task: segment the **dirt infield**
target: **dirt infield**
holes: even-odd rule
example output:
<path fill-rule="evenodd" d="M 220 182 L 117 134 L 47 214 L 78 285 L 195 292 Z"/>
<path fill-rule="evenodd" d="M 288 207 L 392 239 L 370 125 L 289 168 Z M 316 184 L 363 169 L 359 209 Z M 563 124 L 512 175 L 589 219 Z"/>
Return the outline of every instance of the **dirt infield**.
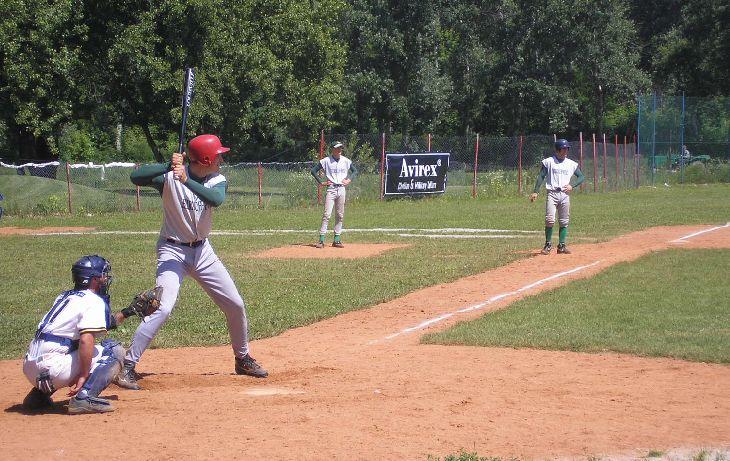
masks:
<path fill-rule="evenodd" d="M 384 252 L 392 249 L 410 246 L 405 244 L 349 244 L 344 248 L 335 248 L 328 244 L 323 248 L 318 248 L 313 244 L 297 244 L 271 249 L 252 255 L 253 258 L 268 259 L 358 259 L 376 256 Z"/>
<path fill-rule="evenodd" d="M 655 228 L 626 235 L 609 242 L 573 246 L 573 255 L 537 256 L 451 283 L 428 288 L 371 308 L 353 312 L 252 343 L 252 354 L 272 373 L 266 381 L 233 375 L 232 353 L 228 347 L 149 350 L 138 368 L 145 391 L 128 391 L 112 386 L 101 395 L 115 400 L 116 413 L 67 417 L 64 405 L 68 400 L 59 394 L 53 414 L 25 415 L 18 405 L 30 387 L 22 375 L 20 360 L 0 362 L 1 445 L 6 459 L 68 459 L 78 457 L 128 459 L 425 459 L 429 454 L 443 456 L 463 448 L 483 455 L 537 459 L 600 456 L 637 458 L 652 449 L 730 447 L 730 366 L 649 358 L 610 353 L 590 354 L 533 350 L 419 345 L 420 333 L 482 315 L 485 311 L 502 308 L 519 297 L 593 275 L 618 262 L 633 260 L 649 252 L 672 248 L 730 248 L 730 227 L 690 226 Z M 539 264 L 534 258 L 547 258 L 551 264 Z"/>
<path fill-rule="evenodd" d="M 11 227 L 0 227 L 0 236 L 19 235 L 26 235 L 31 234 L 38 235 L 73 232 L 88 232 L 96 229 L 92 227 L 52 227 L 30 228 Z"/>

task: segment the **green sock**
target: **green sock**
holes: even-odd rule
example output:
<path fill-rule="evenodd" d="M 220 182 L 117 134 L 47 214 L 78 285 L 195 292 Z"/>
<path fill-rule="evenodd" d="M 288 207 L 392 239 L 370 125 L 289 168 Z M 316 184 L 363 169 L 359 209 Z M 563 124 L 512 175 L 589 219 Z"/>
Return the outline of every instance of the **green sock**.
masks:
<path fill-rule="evenodd" d="M 545 227 L 545 234 L 546 242 L 551 242 L 552 238 L 553 231 L 553 227 Z"/>
<path fill-rule="evenodd" d="M 567 227 L 560 227 L 559 232 L 559 243 L 561 244 L 565 244 L 567 236 Z"/>
<path fill-rule="evenodd" d="M 335 235 L 334 238 L 334 242 L 336 243 L 340 243 L 340 235 Z"/>
<path fill-rule="evenodd" d="M 325 241 L 325 235 L 321 234 L 320 233 L 319 239 L 320 243 L 324 243 Z"/>

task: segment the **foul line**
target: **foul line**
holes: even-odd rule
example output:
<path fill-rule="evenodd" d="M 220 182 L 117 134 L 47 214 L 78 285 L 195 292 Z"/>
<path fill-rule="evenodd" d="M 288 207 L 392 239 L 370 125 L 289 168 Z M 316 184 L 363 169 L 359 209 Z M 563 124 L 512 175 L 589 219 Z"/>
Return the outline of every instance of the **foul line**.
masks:
<path fill-rule="evenodd" d="M 689 239 L 699 235 L 717 230 L 730 227 L 730 221 L 724 225 L 720 226 L 716 226 L 711 228 L 696 232 L 687 235 L 671 241 L 670 243 L 675 243 L 682 242 Z"/>
<path fill-rule="evenodd" d="M 549 276 L 524 286 L 514 291 L 506 292 L 492 297 L 487 300 L 474 305 L 451 312 L 442 314 L 436 317 L 432 318 L 412 327 L 406 328 L 398 332 L 385 337 L 383 340 L 388 340 L 393 339 L 399 336 L 423 329 L 459 314 L 479 310 L 502 299 L 516 295 L 532 289 L 553 280 L 575 273 L 599 264 L 600 260 L 587 265 L 579 266 L 572 269 Z M 374 340 L 367 344 L 373 345 L 381 340 Z"/>

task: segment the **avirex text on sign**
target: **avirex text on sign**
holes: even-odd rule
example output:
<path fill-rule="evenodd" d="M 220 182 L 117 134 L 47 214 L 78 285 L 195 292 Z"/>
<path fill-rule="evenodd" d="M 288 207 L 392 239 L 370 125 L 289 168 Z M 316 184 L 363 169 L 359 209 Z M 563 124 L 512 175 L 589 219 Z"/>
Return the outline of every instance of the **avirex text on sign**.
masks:
<path fill-rule="evenodd" d="M 383 193 L 387 196 L 398 195 L 432 194 L 445 192 L 450 153 L 386 153 L 385 189 Z"/>

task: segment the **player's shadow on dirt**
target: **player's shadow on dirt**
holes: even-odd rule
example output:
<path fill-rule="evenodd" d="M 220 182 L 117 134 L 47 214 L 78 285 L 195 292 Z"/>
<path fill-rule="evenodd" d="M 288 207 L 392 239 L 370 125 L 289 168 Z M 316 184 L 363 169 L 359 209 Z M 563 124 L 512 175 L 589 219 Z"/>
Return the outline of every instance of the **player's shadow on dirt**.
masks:
<path fill-rule="evenodd" d="M 18 403 L 6 408 L 3 412 L 7 413 L 16 413 L 28 416 L 35 416 L 47 414 L 68 414 L 67 407 L 68 407 L 69 399 L 67 398 L 63 400 L 54 401 L 52 407 L 38 410 L 31 410 L 25 409 L 21 403 Z M 116 401 L 118 400 L 118 396 L 114 394 L 110 395 L 103 395 L 103 398 L 109 400 Z"/>

